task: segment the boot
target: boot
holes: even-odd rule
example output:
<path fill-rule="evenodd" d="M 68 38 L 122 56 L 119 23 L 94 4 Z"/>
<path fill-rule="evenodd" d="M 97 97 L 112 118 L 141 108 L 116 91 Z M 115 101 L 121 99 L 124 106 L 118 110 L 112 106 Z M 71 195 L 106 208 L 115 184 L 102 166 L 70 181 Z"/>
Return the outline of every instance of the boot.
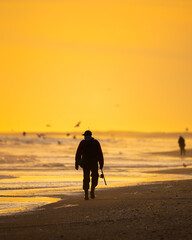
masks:
<path fill-rule="evenodd" d="M 85 192 L 84 200 L 85 198 L 85 200 L 89 200 L 88 194 L 88 190 L 83 191 Z"/>
<path fill-rule="evenodd" d="M 94 193 L 95 189 L 96 188 L 91 188 L 90 196 L 93 200 L 95 197 L 95 191 Z"/>

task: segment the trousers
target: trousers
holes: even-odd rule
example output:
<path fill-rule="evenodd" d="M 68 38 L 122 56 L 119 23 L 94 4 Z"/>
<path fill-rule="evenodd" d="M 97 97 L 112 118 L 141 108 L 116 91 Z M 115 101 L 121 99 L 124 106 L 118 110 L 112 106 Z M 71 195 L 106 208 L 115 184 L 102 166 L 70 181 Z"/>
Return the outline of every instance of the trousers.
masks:
<path fill-rule="evenodd" d="M 90 176 L 92 177 L 91 186 L 92 190 L 93 189 L 98 185 L 98 176 L 99 178 L 98 169 L 98 165 L 94 165 L 92 166 L 87 166 L 83 168 L 83 176 L 84 174 L 83 183 L 83 188 L 84 190 L 88 190 L 89 188 L 90 180 Z"/>

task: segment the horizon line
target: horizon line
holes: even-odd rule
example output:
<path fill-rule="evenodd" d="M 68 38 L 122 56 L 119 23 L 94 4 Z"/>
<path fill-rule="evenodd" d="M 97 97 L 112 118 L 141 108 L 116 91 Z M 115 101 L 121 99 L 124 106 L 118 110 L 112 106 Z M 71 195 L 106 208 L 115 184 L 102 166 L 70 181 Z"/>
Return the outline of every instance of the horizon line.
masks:
<path fill-rule="evenodd" d="M 101 133 L 119 132 L 120 133 L 139 133 L 143 134 L 148 133 L 154 134 L 153 133 L 169 134 L 178 133 L 192 133 L 192 132 L 183 130 L 183 131 L 152 131 L 144 131 L 128 130 L 91 130 L 92 132 Z M 32 131 L 0 131 L 0 133 L 22 133 L 24 132 L 29 133 L 33 134 L 32 133 L 36 134 L 37 133 L 52 133 L 50 134 L 58 133 L 62 134 L 63 133 L 81 133 L 85 131 L 86 130 L 79 130 L 63 131 L 38 131 L 34 130 Z"/>

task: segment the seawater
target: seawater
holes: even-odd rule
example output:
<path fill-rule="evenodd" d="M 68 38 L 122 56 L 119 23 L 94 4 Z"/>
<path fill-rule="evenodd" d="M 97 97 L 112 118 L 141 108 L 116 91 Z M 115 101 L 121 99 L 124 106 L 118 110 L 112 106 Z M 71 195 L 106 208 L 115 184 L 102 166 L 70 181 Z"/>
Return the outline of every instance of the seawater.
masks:
<path fill-rule="evenodd" d="M 75 154 L 79 143 L 82 139 L 81 135 L 77 133 L 69 134 L 58 134 L 48 133 L 40 137 L 34 133 L 27 134 L 23 137 L 21 133 L 14 133 L 10 134 L 2 133 L 0 136 L 0 216 L 16 213 L 22 213 L 40 206 L 60 200 L 60 196 L 80 193 L 82 190 L 82 169 L 75 171 Z M 183 167 L 183 162 L 190 167 L 192 160 L 191 158 L 180 158 L 177 140 L 177 135 L 172 137 L 164 135 L 163 137 L 157 135 L 148 137 L 143 135 L 139 136 L 134 136 L 127 134 L 122 135 L 117 133 L 96 133 L 94 137 L 99 140 L 103 151 L 105 161 L 104 172 L 107 183 L 107 187 L 104 183 L 103 179 L 99 178 L 99 184 L 97 188 L 108 188 L 141 184 L 152 183 L 160 181 L 190 179 L 191 175 L 161 174 L 149 172 L 152 171 Z M 156 152 L 169 152 L 172 151 L 178 151 L 178 155 L 163 155 L 153 154 Z M 187 145 L 192 147 L 192 137 L 187 137 Z"/>

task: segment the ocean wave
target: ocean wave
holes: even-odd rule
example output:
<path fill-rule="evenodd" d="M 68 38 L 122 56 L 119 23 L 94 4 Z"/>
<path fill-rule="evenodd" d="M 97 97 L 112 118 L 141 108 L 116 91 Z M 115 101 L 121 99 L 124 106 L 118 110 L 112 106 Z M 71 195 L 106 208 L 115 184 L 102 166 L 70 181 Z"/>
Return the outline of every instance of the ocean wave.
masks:
<path fill-rule="evenodd" d="M 17 177 L 9 175 L 0 175 L 0 179 L 8 179 L 17 178 Z"/>
<path fill-rule="evenodd" d="M 44 167 L 48 168 L 53 167 L 65 167 L 65 164 L 59 163 L 45 163 L 47 164 L 43 163 L 45 164 L 36 164 L 35 167 Z"/>
<path fill-rule="evenodd" d="M 14 155 L 4 155 L 0 157 L 0 164 L 24 164 L 34 162 L 36 161 L 36 157 L 35 156 L 31 156 L 21 155 L 20 156 Z"/>

